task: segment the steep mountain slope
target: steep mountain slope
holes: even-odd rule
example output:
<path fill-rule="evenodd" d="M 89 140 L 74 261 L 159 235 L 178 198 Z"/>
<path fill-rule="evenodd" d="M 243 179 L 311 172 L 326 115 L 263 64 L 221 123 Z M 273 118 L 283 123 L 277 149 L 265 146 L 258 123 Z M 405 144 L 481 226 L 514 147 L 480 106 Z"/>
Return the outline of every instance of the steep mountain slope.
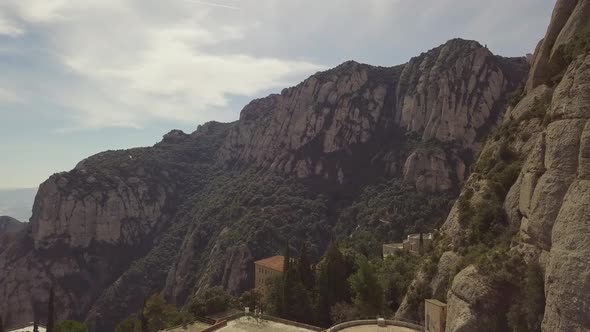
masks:
<path fill-rule="evenodd" d="M 443 236 L 430 262 L 434 269 L 423 268 L 407 295 L 408 300 L 415 297 L 419 289 L 426 289 L 425 294 L 446 298 L 449 306 L 447 331 L 497 331 L 523 326 L 528 330 L 559 331 L 590 331 L 590 276 L 590 248 L 587 239 L 590 233 L 590 210 L 588 206 L 590 188 L 589 167 L 590 149 L 590 0 L 559 0 L 556 5 L 551 23 L 544 38 L 537 48 L 525 90 L 519 101 L 509 108 L 500 127 L 488 139 L 469 179 L 443 226 Z M 398 310 L 398 316 L 413 316 L 408 304 Z M 537 277 L 541 280 L 541 288 L 531 287 Z M 453 262 L 440 258 L 444 257 L 455 256 Z M 434 281 L 449 280 L 441 285 Z"/>
<path fill-rule="evenodd" d="M 7 216 L 0 216 L 0 252 L 5 248 L 6 248 L 16 239 L 17 233 L 24 229 L 26 224 L 22 223 L 14 218 Z"/>
<path fill-rule="evenodd" d="M 521 58 L 512 59 L 495 56 L 476 42 L 456 39 L 410 60 L 408 64 L 390 68 L 376 67 L 350 62 L 317 74 L 282 93 L 253 101 L 242 110 L 239 121 L 230 124 L 208 123 L 190 135 L 174 130 L 153 147 L 101 153 L 79 163 L 73 171 L 54 175 L 39 188 L 29 228 L 9 247 L 0 252 L 0 299 L 0 312 L 6 312 L 8 325 L 31 320 L 34 315 L 43 316 L 50 284 L 55 285 L 60 309 L 59 316 L 86 320 L 93 331 L 110 331 L 120 319 L 137 310 L 148 294 L 162 290 L 168 299 L 181 305 L 193 294 L 208 285 L 219 284 L 236 293 L 252 286 L 252 261 L 280 250 L 286 238 L 309 241 L 316 256 L 321 254 L 331 238 L 360 236 L 362 232 L 376 233 L 380 241 L 396 241 L 409 231 L 433 227 L 446 213 L 450 202 L 463 183 L 487 133 L 497 125 L 509 96 L 523 82 L 529 65 Z M 376 227 L 373 223 L 380 217 L 391 217 L 396 222 Z M 367 210 L 377 196 L 380 206 Z"/>

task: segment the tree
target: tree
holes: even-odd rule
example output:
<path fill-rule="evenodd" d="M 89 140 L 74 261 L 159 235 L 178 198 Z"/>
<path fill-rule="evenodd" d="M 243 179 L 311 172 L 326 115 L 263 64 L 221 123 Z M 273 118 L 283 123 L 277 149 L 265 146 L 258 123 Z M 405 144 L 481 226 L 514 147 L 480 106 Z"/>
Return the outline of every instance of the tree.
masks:
<path fill-rule="evenodd" d="M 348 276 L 346 264 L 342 254 L 335 243 L 331 243 L 328 248 L 322 260 L 319 265 L 319 269 L 317 278 L 318 298 L 318 304 L 316 312 L 317 316 L 317 322 L 322 325 L 329 326 L 331 322 L 330 315 L 330 310 L 332 306 L 339 302 L 345 302 L 349 301 L 349 292 L 348 285 L 346 280 Z"/>
<path fill-rule="evenodd" d="M 54 308 L 54 298 L 55 296 L 54 291 L 54 287 L 52 286 L 50 290 L 48 305 L 48 311 L 47 324 L 46 331 L 49 332 L 55 332 L 54 327 L 54 315 L 55 317 Z"/>
<path fill-rule="evenodd" d="M 38 324 L 37 320 L 34 320 L 33 327 L 33 332 L 39 332 L 38 328 Z"/>
<path fill-rule="evenodd" d="M 262 301 L 262 295 L 258 290 L 254 289 L 245 292 L 240 296 L 239 300 L 239 304 L 241 308 L 249 307 L 252 312 L 255 308 L 257 308 L 261 309 Z"/>
<path fill-rule="evenodd" d="M 419 234 L 419 254 L 422 255 L 424 254 L 424 241 L 423 234 L 421 231 Z"/>
<path fill-rule="evenodd" d="M 353 301 L 359 310 L 363 315 L 373 315 L 382 313 L 383 307 L 383 290 L 381 285 L 373 268 L 364 257 L 360 259 L 358 271 L 349 278 L 349 280 L 352 289 L 355 295 Z"/>
<path fill-rule="evenodd" d="M 118 324 L 115 329 L 115 332 L 142 332 L 142 328 L 140 319 L 136 316 L 135 315 L 130 317 L 129 317 Z"/>
<path fill-rule="evenodd" d="M 315 281 L 313 272 L 311 266 L 311 260 L 309 256 L 309 250 L 307 244 L 303 242 L 300 252 L 300 257 L 298 263 L 298 268 L 297 268 L 301 282 L 307 291 L 311 291 L 313 289 Z"/>
<path fill-rule="evenodd" d="M 407 291 L 409 286 L 413 280 L 419 263 L 419 257 L 406 251 L 399 251 L 394 254 L 387 257 L 382 261 L 381 269 L 378 273 L 381 279 L 381 283 L 384 288 L 385 304 L 391 311 L 395 312 L 401 303 L 403 298 Z"/>
<path fill-rule="evenodd" d="M 201 317 L 225 311 L 230 307 L 230 303 L 232 299 L 231 295 L 227 291 L 223 289 L 223 287 L 218 286 L 205 289 L 204 291 L 197 295 L 190 301 L 188 309 L 193 315 Z"/>
<path fill-rule="evenodd" d="M 289 243 L 288 241 L 285 246 L 284 253 L 284 259 L 282 280 L 281 295 L 281 300 L 280 313 L 281 317 L 288 318 L 291 312 L 290 307 L 289 309 L 291 295 L 292 279 L 291 263 Z"/>
<path fill-rule="evenodd" d="M 69 320 L 63 320 L 65 321 L 60 321 L 55 324 L 55 332 L 88 332 L 88 328 L 82 323 L 77 321 Z"/>
<path fill-rule="evenodd" d="M 147 300 L 144 310 L 144 315 L 147 320 L 148 324 L 150 330 L 160 330 L 164 329 L 169 326 L 177 315 L 176 308 L 166 302 L 162 296 L 158 292 L 151 297 Z"/>

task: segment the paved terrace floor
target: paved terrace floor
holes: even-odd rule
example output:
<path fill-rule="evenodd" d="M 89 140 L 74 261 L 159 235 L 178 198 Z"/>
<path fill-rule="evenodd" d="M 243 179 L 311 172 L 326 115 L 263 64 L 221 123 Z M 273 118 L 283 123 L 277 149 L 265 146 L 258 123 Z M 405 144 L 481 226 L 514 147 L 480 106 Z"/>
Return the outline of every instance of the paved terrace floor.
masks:
<path fill-rule="evenodd" d="M 201 332 L 206 329 L 210 327 L 211 325 L 199 322 L 195 322 L 194 324 L 188 325 L 186 330 L 181 327 L 176 328 L 168 330 L 164 330 L 167 332 Z"/>
<path fill-rule="evenodd" d="M 409 328 L 393 326 L 380 327 L 375 325 L 363 325 L 361 326 L 357 326 L 346 328 L 339 331 L 342 332 L 415 332 L 417 331 Z"/>
<path fill-rule="evenodd" d="M 293 332 L 315 332 L 315 331 L 303 328 L 287 325 L 281 323 L 265 320 L 261 320 L 257 321 L 254 317 L 242 317 L 241 318 L 234 320 L 228 322 L 226 327 L 222 328 L 216 331 L 225 332 Z"/>

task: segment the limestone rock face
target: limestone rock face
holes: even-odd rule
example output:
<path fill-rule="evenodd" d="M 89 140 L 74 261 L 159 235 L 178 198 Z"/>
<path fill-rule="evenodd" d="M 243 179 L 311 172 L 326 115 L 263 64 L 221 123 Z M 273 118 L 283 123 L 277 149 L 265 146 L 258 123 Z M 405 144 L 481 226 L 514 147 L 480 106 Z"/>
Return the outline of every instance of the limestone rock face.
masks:
<path fill-rule="evenodd" d="M 544 38 L 539 44 L 536 49 L 532 66 L 525 90 L 530 91 L 540 85 L 549 83 L 553 77 L 559 73 L 564 67 L 564 63 L 559 52 L 560 47 L 572 39 L 574 35 L 585 28 L 590 16 L 590 2 L 586 0 L 558 0 L 553 12 L 551 22 Z"/>
<path fill-rule="evenodd" d="M 423 162 L 424 156 L 419 152 L 408 160 L 411 165 L 419 162 L 428 175 L 420 180 L 415 171 L 397 169 L 407 157 L 399 151 L 405 143 L 404 133 L 411 133 L 423 142 L 433 141 L 450 143 L 475 151 L 479 149 L 482 128 L 493 127 L 499 116 L 500 108 L 509 92 L 513 91 L 525 75 L 528 65 L 524 58 L 510 59 L 495 56 L 476 42 L 456 39 L 412 59 L 408 64 L 390 68 L 376 67 L 348 62 L 334 69 L 314 75 L 297 86 L 285 90 L 280 94 L 253 101 L 243 109 L 239 122 L 232 130 L 219 154 L 220 160 L 227 165 L 250 163 L 305 178 L 315 176 L 332 179 L 341 183 L 350 180 L 352 174 L 358 176 L 358 168 L 373 168 L 377 173 L 396 174 L 403 172 L 426 189 L 444 190 L 450 188 L 450 159 L 459 159 L 457 170 L 463 178 L 466 161 L 455 155 L 441 159 L 441 154 L 428 162 Z M 354 153 L 356 157 L 354 161 L 349 157 Z"/>
<path fill-rule="evenodd" d="M 156 147 L 104 152 L 81 161 L 74 170 L 53 175 L 40 186 L 34 205 L 31 221 L 9 242 L 0 244 L 0 309 L 6 325 L 13 326 L 32 321 L 34 316 L 45 317 L 49 288 L 54 285 L 59 309 L 57 319 L 86 320 L 92 331 L 108 331 L 132 310 L 126 305 L 137 305 L 132 300 L 120 296 L 118 302 L 123 305 L 116 310 L 111 302 L 99 300 L 106 298 L 116 289 L 122 289 L 141 296 L 155 292 L 156 285 L 139 286 L 137 279 L 120 277 L 130 270 L 129 276 L 137 277 L 138 268 L 131 266 L 132 262 L 144 257 L 170 227 L 172 216 L 176 211 L 186 189 L 187 169 L 196 161 L 213 163 L 213 154 L 208 151 L 218 149 L 221 138 L 211 137 L 217 135 L 223 136 L 229 125 L 208 124 L 190 136 L 175 131 L 168 135 Z M 158 271 L 152 269 L 139 280 L 151 280 Z M 93 312 L 100 312 L 102 317 L 87 319 Z M 157 287 L 162 288 L 163 280 Z"/>
<path fill-rule="evenodd" d="M 408 181 L 415 183 L 417 189 L 421 191 L 444 191 L 453 188 L 453 166 L 447 157 L 446 153 L 441 149 L 426 150 L 424 149 L 416 149 L 406 160 L 403 171 L 403 178 Z M 457 170 L 463 169 L 464 171 L 465 166 L 459 158 Z"/>
<path fill-rule="evenodd" d="M 462 257 L 456 253 L 452 251 L 448 251 L 443 253 L 439 261 L 436 274 L 433 278 L 430 284 L 430 287 L 434 296 L 440 295 L 444 292 L 446 294 L 450 279 L 453 277 L 456 269 L 461 260 Z"/>
<path fill-rule="evenodd" d="M 475 142 L 478 129 L 487 122 L 512 82 L 491 53 L 476 42 L 467 42 L 460 40 L 452 40 L 445 45 L 413 59 L 404 67 L 396 90 L 397 100 L 395 113 L 396 123 L 407 130 L 421 133 L 423 140 L 436 139 L 442 141 L 458 140 L 471 147 Z M 470 50 L 466 55 L 465 48 Z"/>
<path fill-rule="evenodd" d="M 562 177 L 557 181 L 553 192 L 560 194 L 560 199 L 555 203 L 540 201 L 538 205 L 544 203 L 554 208 L 541 216 L 553 216 L 549 223 L 553 226 L 549 235 L 550 242 L 549 259 L 546 270 L 545 288 L 546 294 L 546 304 L 543 331 L 570 331 L 590 329 L 590 319 L 587 308 L 590 304 L 590 246 L 587 238 L 590 234 L 590 209 L 588 205 L 590 197 L 590 54 L 577 59 L 569 68 L 564 78 L 557 88 L 553 99 L 551 112 L 554 117 L 561 119 L 551 123 L 547 131 L 545 165 L 547 171 L 543 176 L 547 174 Z M 535 199 L 544 195 L 535 195 L 538 191 L 548 192 L 541 181 L 535 188 L 531 204 L 535 206 Z M 542 249 L 546 242 L 539 244 Z"/>
<path fill-rule="evenodd" d="M 543 43 L 535 56 L 535 66 L 529 76 L 528 94 L 506 115 L 511 119 L 504 119 L 505 123 L 521 120 L 525 122 L 520 127 L 527 138 L 525 142 L 511 144 L 523 157 L 524 162 L 518 178 L 507 194 L 504 205 L 510 224 L 518 230 L 518 240 L 512 243 L 511 251 L 520 255 L 526 263 L 539 262 L 545 270 L 545 291 L 546 303 L 542 327 L 542 331 L 590 331 L 590 319 L 588 313 L 590 301 L 590 246 L 587 239 L 590 234 L 590 143 L 590 55 L 586 53 L 579 56 L 565 68 L 560 68 L 550 60 L 557 44 L 566 43 L 581 16 L 588 18 L 588 1 L 558 1 L 552 24 Z M 481 291 L 481 281 L 465 279 L 463 272 L 456 276 L 449 297 L 449 307 L 447 331 L 474 330 L 471 324 L 486 314 L 486 309 L 470 306 L 464 298 L 466 293 Z M 456 236 L 461 232 L 455 205 L 442 229 L 447 235 Z M 542 77 L 553 70 L 564 72 L 563 77 L 554 89 L 541 85 Z M 501 299 L 502 294 L 498 292 L 485 295 L 492 302 Z M 472 185 L 478 182 L 474 174 L 468 182 Z M 533 113 L 541 114 L 540 118 L 531 118 Z M 484 149 L 496 144 L 491 140 Z"/>
<path fill-rule="evenodd" d="M 161 211 L 166 199 L 166 191 L 161 185 L 151 189 L 146 182 L 137 177 L 130 177 L 126 179 L 117 178 L 103 190 L 83 194 L 79 190 L 67 191 L 68 181 L 67 175 L 54 175 L 40 186 L 38 198 L 35 202 L 32 224 L 32 234 L 36 248 L 52 246 L 54 241 L 59 241 L 70 247 L 87 247 L 94 241 L 115 244 L 121 243 L 134 244 L 138 242 L 154 227 L 161 215 Z M 96 180 L 92 175 L 85 180 L 91 184 Z M 128 226 L 133 223 L 133 227 Z"/>
<path fill-rule="evenodd" d="M 493 288 L 489 284 L 484 277 L 479 274 L 472 264 L 457 274 L 453 281 L 452 286 L 447 295 L 447 306 L 448 310 L 447 315 L 446 332 L 473 332 L 482 330 L 479 325 L 483 321 L 482 317 L 478 317 L 480 310 L 476 309 L 480 303 L 488 301 L 494 292 Z"/>

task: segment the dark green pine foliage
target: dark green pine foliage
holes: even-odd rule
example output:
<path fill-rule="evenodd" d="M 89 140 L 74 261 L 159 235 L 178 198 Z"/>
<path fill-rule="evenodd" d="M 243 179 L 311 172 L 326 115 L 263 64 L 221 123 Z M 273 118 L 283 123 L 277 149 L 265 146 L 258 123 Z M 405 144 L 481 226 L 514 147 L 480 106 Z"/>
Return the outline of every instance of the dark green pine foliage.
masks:
<path fill-rule="evenodd" d="M 50 290 L 48 305 L 48 311 L 47 322 L 46 331 L 49 332 L 55 332 L 54 329 L 54 319 L 55 315 L 54 308 L 54 299 L 55 301 L 54 287 L 52 286 Z"/>
<path fill-rule="evenodd" d="M 312 291 L 314 287 L 315 281 L 314 273 L 313 273 L 311 265 L 311 260 L 309 254 L 309 249 L 306 243 L 303 243 L 300 252 L 300 257 L 298 263 L 298 271 L 301 283 L 307 291 Z"/>
<path fill-rule="evenodd" d="M 317 279 L 318 294 L 317 319 L 318 324 L 325 326 L 329 326 L 332 322 L 330 316 L 330 310 L 337 302 L 347 302 L 350 300 L 349 296 L 350 292 L 347 282 L 348 275 L 345 261 L 342 254 L 335 243 L 331 243 L 328 248 L 323 260 L 320 264 Z"/>
<path fill-rule="evenodd" d="M 382 313 L 384 305 L 384 294 L 383 289 L 379 281 L 375 270 L 367 260 L 365 257 L 360 259 L 358 271 L 349 278 L 350 283 L 354 294 L 354 302 L 362 315 L 376 315 Z"/>
<path fill-rule="evenodd" d="M 289 243 L 287 242 L 285 246 L 284 253 L 284 260 L 282 280 L 281 297 L 281 301 L 280 312 L 281 316 L 286 318 L 290 318 L 291 309 L 290 304 L 291 293 L 293 281 L 293 277 L 291 269 L 291 263 Z"/>

